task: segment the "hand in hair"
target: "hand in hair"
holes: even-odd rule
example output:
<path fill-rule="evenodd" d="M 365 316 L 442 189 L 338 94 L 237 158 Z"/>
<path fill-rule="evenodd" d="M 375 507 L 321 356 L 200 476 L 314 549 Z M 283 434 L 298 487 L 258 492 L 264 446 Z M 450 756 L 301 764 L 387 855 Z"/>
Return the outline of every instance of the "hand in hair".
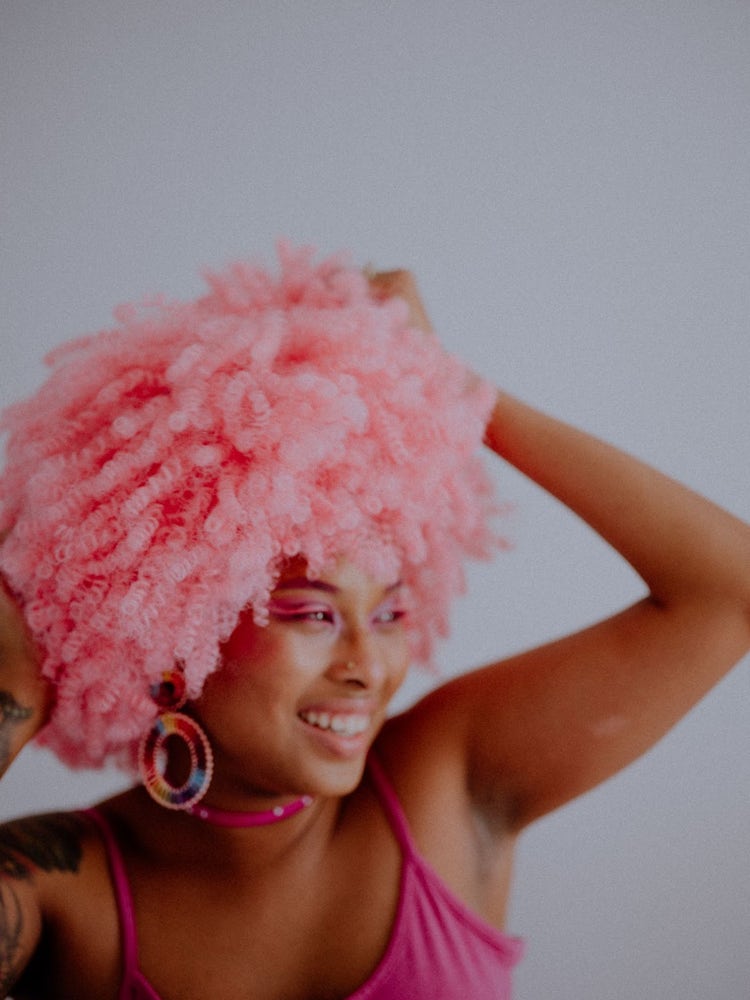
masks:
<path fill-rule="evenodd" d="M 409 318 L 412 325 L 431 335 L 434 331 L 418 289 L 416 280 L 412 272 L 402 269 L 384 272 L 366 272 L 373 297 L 377 299 L 400 298 L 406 302 L 409 308 Z"/>

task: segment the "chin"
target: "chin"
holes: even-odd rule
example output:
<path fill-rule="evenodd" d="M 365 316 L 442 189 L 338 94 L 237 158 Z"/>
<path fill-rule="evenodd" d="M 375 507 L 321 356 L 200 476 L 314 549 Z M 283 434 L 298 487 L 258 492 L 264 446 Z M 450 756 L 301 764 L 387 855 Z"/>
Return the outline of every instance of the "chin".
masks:
<path fill-rule="evenodd" d="M 318 796 L 334 798 L 347 796 L 354 792 L 360 785 L 365 770 L 366 756 L 362 756 L 358 761 L 348 761 L 344 764 L 339 762 L 314 769 L 316 773 L 312 774 L 310 768 L 309 775 L 309 786 L 302 791 Z"/>

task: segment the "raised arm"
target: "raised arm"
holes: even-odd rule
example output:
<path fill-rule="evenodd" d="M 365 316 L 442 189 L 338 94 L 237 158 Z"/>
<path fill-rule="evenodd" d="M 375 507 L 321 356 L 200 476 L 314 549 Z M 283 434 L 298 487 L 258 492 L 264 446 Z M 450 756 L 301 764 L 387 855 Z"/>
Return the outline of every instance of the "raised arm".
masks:
<path fill-rule="evenodd" d="M 612 775 L 651 747 L 750 649 L 750 526 L 633 457 L 500 392 L 485 435 L 489 447 L 580 516 L 631 564 L 644 581 L 647 595 L 634 606 L 581 632 L 454 680 L 428 697 L 415 711 L 411 720 L 440 761 L 462 759 L 470 795 L 498 831 L 515 831 Z M 411 303 L 414 322 L 430 330 L 413 281 L 405 271 L 381 278 L 380 294 L 389 286 Z"/>
<path fill-rule="evenodd" d="M 501 393 L 487 429 L 486 442 L 498 454 L 568 506 L 617 550 L 641 576 L 649 593 L 635 605 L 590 628 L 453 682 L 449 687 L 460 745 L 465 746 L 469 787 L 493 818 L 517 829 L 609 777 L 651 747 L 750 649 L 750 528 L 717 506 L 625 453 Z"/>
<path fill-rule="evenodd" d="M 51 846 L 56 835 L 55 824 L 44 818 L 33 821 L 21 821 L 0 826 L 0 996 L 6 996 L 31 958 L 40 939 L 42 920 L 37 884 L 34 873 L 40 865 L 33 863 L 35 839 L 45 856 L 56 857 L 61 853 Z M 36 654 L 17 605 L 0 576 L 0 774 L 4 773 L 15 756 L 43 725 L 49 708 L 50 692 L 48 684 L 40 679 Z"/>
<path fill-rule="evenodd" d="M 39 675 L 36 654 L 17 605 L 0 575 L 0 775 L 4 772 L 21 749 L 43 725 L 47 715 L 51 696 L 50 687 Z"/>

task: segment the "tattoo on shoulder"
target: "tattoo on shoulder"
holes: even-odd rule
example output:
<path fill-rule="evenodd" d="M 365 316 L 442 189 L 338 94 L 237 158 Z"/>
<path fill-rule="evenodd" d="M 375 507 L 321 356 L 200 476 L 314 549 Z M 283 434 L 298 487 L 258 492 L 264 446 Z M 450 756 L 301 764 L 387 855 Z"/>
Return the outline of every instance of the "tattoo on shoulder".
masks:
<path fill-rule="evenodd" d="M 37 871 L 75 873 L 79 870 L 82 853 L 82 839 L 87 826 L 82 816 L 69 813 L 55 813 L 12 821 L 0 826 L 0 996 L 6 996 L 13 986 L 21 970 L 22 939 L 24 932 L 24 913 L 20 898 L 18 882 L 29 881 Z"/>
<path fill-rule="evenodd" d="M 11 883 L 0 884 L 0 987 L 1 995 L 5 997 L 16 981 L 18 970 L 16 966 L 24 927 L 23 912 L 19 898 Z"/>
<path fill-rule="evenodd" d="M 16 820 L 0 827 L 0 874 L 23 880 L 31 878 L 35 871 L 73 873 L 78 872 L 82 855 L 82 837 L 87 825 L 81 816 L 69 813 L 56 813 Z"/>
<path fill-rule="evenodd" d="M 33 716 L 33 709 L 19 704 L 10 692 L 2 690 L 0 694 L 0 769 L 4 769 L 9 762 L 11 750 L 11 738 L 12 730 L 20 724 Z"/>

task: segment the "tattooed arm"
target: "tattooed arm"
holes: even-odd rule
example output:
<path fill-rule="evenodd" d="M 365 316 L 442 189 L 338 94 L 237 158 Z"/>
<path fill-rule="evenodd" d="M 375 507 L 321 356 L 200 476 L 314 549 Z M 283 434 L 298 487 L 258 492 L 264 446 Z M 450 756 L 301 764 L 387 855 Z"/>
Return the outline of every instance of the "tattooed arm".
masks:
<path fill-rule="evenodd" d="M 46 693 L 38 677 L 35 657 L 18 608 L 0 578 L 0 775 L 4 773 L 14 757 L 40 727 L 46 714 Z M 31 858 L 23 852 L 18 838 L 23 824 L 9 824 L 0 828 L 0 997 L 6 997 L 35 950 L 41 934 L 42 923 L 38 899 L 31 877 Z"/>
<path fill-rule="evenodd" d="M 0 776 L 20 750 L 42 726 L 46 718 L 50 700 L 50 687 L 39 675 L 37 658 L 21 614 L 16 603 L 0 578 Z"/>
<path fill-rule="evenodd" d="M 60 813 L 27 818 L 0 826 L 0 997 L 6 997 L 17 982 L 35 953 L 42 936 L 44 884 L 46 879 L 78 873 L 82 855 L 82 840 L 86 823 L 77 815 Z"/>

